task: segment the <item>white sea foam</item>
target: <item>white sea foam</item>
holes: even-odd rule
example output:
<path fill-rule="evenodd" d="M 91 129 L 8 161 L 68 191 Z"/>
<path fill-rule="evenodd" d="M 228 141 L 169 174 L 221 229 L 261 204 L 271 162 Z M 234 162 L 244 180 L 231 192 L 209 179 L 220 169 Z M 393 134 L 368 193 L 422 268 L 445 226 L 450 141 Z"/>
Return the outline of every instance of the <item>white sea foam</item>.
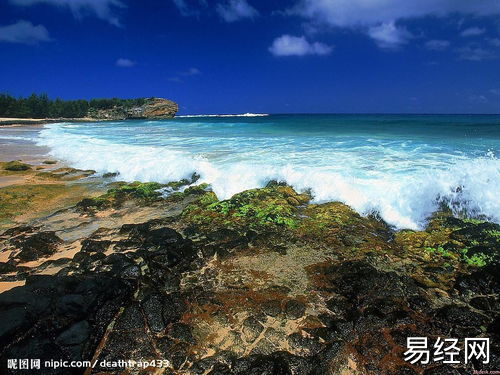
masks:
<path fill-rule="evenodd" d="M 500 223 L 500 160 L 492 154 L 472 159 L 457 158 L 454 162 L 444 166 L 434 161 L 432 155 L 421 163 L 423 167 L 404 173 L 390 164 L 402 156 L 389 150 L 380 163 L 387 167 L 382 171 L 367 170 L 363 175 L 349 170 L 349 164 L 345 164 L 345 168 L 335 170 L 313 162 L 306 165 L 293 161 L 293 151 L 287 156 L 292 162 L 282 163 L 284 155 L 265 153 L 260 160 L 230 159 L 222 162 L 184 150 L 174 150 L 166 146 L 126 144 L 77 133 L 67 132 L 59 126 L 49 125 L 41 133 L 38 143 L 50 147 L 52 156 L 68 161 L 72 166 L 83 169 L 93 169 L 99 172 L 119 172 L 122 179 L 129 181 L 150 181 L 165 182 L 187 178 L 195 171 L 201 175 L 201 182 L 208 182 L 220 199 L 226 199 L 243 190 L 263 186 L 271 179 L 286 181 L 299 191 L 311 189 L 315 202 L 340 201 L 349 205 L 362 214 L 369 214 L 375 211 L 390 224 L 398 228 L 420 229 L 424 226 L 427 218 L 437 209 L 439 204 L 447 204 L 457 213 L 464 211 L 476 215 L 484 215 Z M 352 157 L 357 164 L 356 155 L 353 151 Z"/>
<path fill-rule="evenodd" d="M 32 137 L 16 136 L 6 135 L 0 134 L 0 139 L 9 140 L 14 140 L 31 141 L 35 141 L 36 139 L 36 137 Z"/>

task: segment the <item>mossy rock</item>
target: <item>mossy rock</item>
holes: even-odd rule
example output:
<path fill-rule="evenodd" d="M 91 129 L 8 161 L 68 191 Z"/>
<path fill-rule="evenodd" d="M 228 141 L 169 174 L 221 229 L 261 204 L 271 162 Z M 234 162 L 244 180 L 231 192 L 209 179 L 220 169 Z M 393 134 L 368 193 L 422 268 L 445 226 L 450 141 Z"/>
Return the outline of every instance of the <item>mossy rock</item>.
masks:
<path fill-rule="evenodd" d="M 42 162 L 44 163 L 42 164 L 52 165 L 57 164 L 57 161 L 53 160 L 46 160 Z"/>
<path fill-rule="evenodd" d="M 497 264 L 500 258 L 500 225 L 478 219 L 462 219 L 454 217 L 449 212 L 436 212 L 424 231 L 399 231 L 395 237 L 395 242 L 406 250 L 418 255 L 430 261 L 443 263 L 457 261 L 463 266 L 480 267 L 490 264 Z"/>
<path fill-rule="evenodd" d="M 3 167 L 5 169 L 4 170 L 17 172 L 18 171 L 24 171 L 31 170 L 31 166 L 27 164 L 17 161 L 12 161 L 5 163 Z"/>
<path fill-rule="evenodd" d="M 157 191 L 165 186 L 165 185 L 153 182 L 148 183 L 134 182 L 129 184 L 123 183 L 119 183 L 113 188 L 108 190 L 108 192 L 100 196 L 91 198 L 85 198 L 77 204 L 77 207 L 85 211 L 106 209 L 112 207 L 120 207 L 127 198 L 132 198 L 140 200 L 143 202 L 152 202 L 158 200 L 161 196 L 161 192 Z"/>
<path fill-rule="evenodd" d="M 265 188 L 248 190 L 237 194 L 227 200 L 217 201 L 216 195 L 210 192 L 202 194 L 198 201 L 186 207 L 182 214 L 183 220 L 189 223 L 206 226 L 247 226 L 253 228 L 275 227 L 296 228 L 298 221 L 297 213 L 299 205 L 309 202 L 309 195 L 296 193 L 290 186 L 274 185 L 269 185 Z"/>
<path fill-rule="evenodd" d="M 71 206 L 75 204 L 86 191 L 85 187 L 77 184 L 68 186 L 63 184 L 22 184 L 20 185 L 12 185 L 0 188 L 0 228 L 8 225 L 12 220 L 18 216 L 27 215 L 30 217 L 36 217 L 48 214 L 59 208 Z"/>
<path fill-rule="evenodd" d="M 106 209 L 112 207 L 119 208 L 128 199 L 135 199 L 140 203 L 145 205 L 150 204 L 164 200 L 173 200 L 171 201 L 182 200 L 187 194 L 195 194 L 200 195 L 205 193 L 208 185 L 204 184 L 196 186 L 189 187 L 183 192 L 175 192 L 166 198 L 160 189 L 168 188 L 172 189 L 172 186 L 181 187 L 191 182 L 187 180 L 179 182 L 164 184 L 153 182 L 142 183 L 137 181 L 131 183 L 117 182 L 111 185 L 114 186 L 101 196 L 90 198 L 85 198 L 77 204 L 77 207 L 84 211 L 90 211 Z"/>
<path fill-rule="evenodd" d="M 379 248 L 385 251 L 389 248 L 388 244 L 393 244 L 389 241 L 393 235 L 393 231 L 384 221 L 373 216 L 365 217 L 361 216 L 350 207 L 340 202 L 330 202 L 322 204 L 309 204 L 302 212 L 302 219 L 299 226 L 296 229 L 297 236 L 303 239 L 337 247 L 347 247 L 353 250 L 364 252 L 365 251 L 374 251 Z"/>
<path fill-rule="evenodd" d="M 64 167 L 60 168 L 50 171 L 37 173 L 36 176 L 42 178 L 55 180 L 72 181 L 77 180 L 88 177 L 93 175 L 97 172 L 93 170 L 81 170 L 73 168 Z"/>

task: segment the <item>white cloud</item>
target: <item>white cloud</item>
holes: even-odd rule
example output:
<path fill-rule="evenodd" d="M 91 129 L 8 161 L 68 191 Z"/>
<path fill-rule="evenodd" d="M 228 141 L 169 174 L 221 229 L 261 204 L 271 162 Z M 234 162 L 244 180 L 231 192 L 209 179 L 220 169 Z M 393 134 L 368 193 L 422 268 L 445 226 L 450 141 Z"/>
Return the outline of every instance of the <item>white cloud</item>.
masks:
<path fill-rule="evenodd" d="M 481 47 L 477 46 L 467 46 L 457 49 L 460 59 L 464 60 L 475 61 L 481 61 L 485 60 L 494 59 L 498 57 L 493 51 L 485 49 Z"/>
<path fill-rule="evenodd" d="M 116 60 L 115 65 L 119 67 L 126 67 L 126 68 L 135 66 L 136 64 L 136 62 L 127 58 L 120 58 Z"/>
<path fill-rule="evenodd" d="M 483 95 L 478 95 L 474 94 L 474 95 L 469 96 L 469 101 L 471 101 L 473 103 L 480 104 L 484 104 L 488 103 L 488 99 Z"/>
<path fill-rule="evenodd" d="M 204 0 L 199 0 L 194 4 L 195 2 L 191 0 L 191 4 L 190 6 L 186 0 L 172 0 L 174 4 L 178 9 L 181 15 L 184 16 L 197 16 L 201 13 L 200 12 L 196 7 L 200 5 L 206 7 L 207 5 L 206 1 Z"/>
<path fill-rule="evenodd" d="M 183 81 L 184 80 L 180 78 L 183 77 L 185 77 L 196 76 L 201 74 L 201 72 L 198 68 L 194 67 L 192 67 L 188 69 L 180 72 L 175 76 L 169 78 L 169 82 L 170 81 L 178 83 L 182 83 Z"/>
<path fill-rule="evenodd" d="M 489 44 L 490 44 L 496 47 L 500 47 L 500 39 L 498 38 L 493 38 L 488 40 Z"/>
<path fill-rule="evenodd" d="M 184 16 L 191 15 L 191 12 L 186 3 L 185 0 L 173 0 L 173 2 L 178 9 L 181 14 L 182 15 Z"/>
<path fill-rule="evenodd" d="M 73 14 L 75 18 L 81 18 L 89 14 L 93 14 L 99 18 L 106 21 L 115 26 L 120 27 L 121 25 L 119 18 L 116 14 L 116 10 L 120 8 L 124 8 L 125 6 L 121 0 L 9 0 L 12 4 L 20 6 L 30 6 L 38 4 L 47 4 L 56 6 L 69 8 Z"/>
<path fill-rule="evenodd" d="M 403 27 L 396 26 L 394 22 L 387 22 L 377 26 L 370 27 L 368 30 L 368 34 L 371 38 L 375 40 L 376 44 L 381 48 L 386 49 L 393 49 L 397 48 L 406 43 L 413 37 L 411 33 Z"/>
<path fill-rule="evenodd" d="M 473 14 L 483 16 L 489 16 L 495 14 L 500 14 L 500 2 L 496 0 L 483 0 L 477 1 L 461 0 L 349 0 L 300 0 L 298 5 L 290 12 L 321 21 L 333 26 L 344 27 L 356 27 L 363 26 L 368 27 L 399 20 L 427 16 L 444 16 L 454 13 Z"/>
<path fill-rule="evenodd" d="M 316 55 L 325 55 L 330 54 L 333 49 L 332 47 L 319 42 L 309 43 L 304 36 L 299 37 L 288 35 L 283 35 L 274 40 L 269 50 L 274 56 L 293 56 Z"/>
<path fill-rule="evenodd" d="M 434 50 L 439 51 L 446 49 L 450 46 L 450 42 L 446 40 L 430 40 L 425 43 L 425 47 L 430 50 Z"/>
<path fill-rule="evenodd" d="M 51 40 L 51 39 L 47 30 L 43 25 L 39 25 L 35 26 L 30 21 L 21 20 L 13 24 L 4 26 L 0 26 L 0 42 L 6 42 L 28 44 L 36 44 L 40 42 L 46 42 Z"/>
<path fill-rule="evenodd" d="M 463 37 L 467 37 L 476 36 L 484 34 L 486 30 L 483 28 L 475 27 L 471 27 L 462 31 L 460 34 Z"/>
<path fill-rule="evenodd" d="M 494 95 L 500 95 L 500 89 L 490 89 L 489 92 Z"/>
<path fill-rule="evenodd" d="M 186 76 L 190 76 L 197 75 L 201 74 L 201 72 L 198 68 L 192 67 L 185 71 L 178 73 L 181 75 Z"/>
<path fill-rule="evenodd" d="M 463 14 L 481 16 L 490 16 L 500 14 L 500 1 L 495 0 L 371 0 L 298 0 L 298 4 L 286 13 L 302 16 L 317 25 L 354 29 L 368 34 L 383 48 L 400 45 L 408 41 L 409 36 L 403 29 L 393 26 L 406 20 L 429 16 L 443 17 L 453 14 Z"/>
<path fill-rule="evenodd" d="M 220 3 L 216 5 L 216 10 L 220 17 L 227 22 L 233 22 L 243 18 L 253 18 L 259 15 L 257 10 L 253 7 L 245 0 L 229 0 L 225 3 Z"/>

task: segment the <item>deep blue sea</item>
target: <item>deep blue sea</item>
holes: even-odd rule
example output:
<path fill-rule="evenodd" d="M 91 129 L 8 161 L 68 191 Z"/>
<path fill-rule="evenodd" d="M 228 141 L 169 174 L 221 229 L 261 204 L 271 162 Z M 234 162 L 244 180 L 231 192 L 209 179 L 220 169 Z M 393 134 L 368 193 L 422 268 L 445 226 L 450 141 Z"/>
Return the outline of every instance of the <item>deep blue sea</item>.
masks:
<path fill-rule="evenodd" d="M 165 182 L 191 176 L 194 171 L 201 175 L 201 182 L 208 182 L 221 200 L 243 190 L 263 186 L 271 179 L 285 181 L 300 191 L 310 189 L 316 202 L 339 201 L 346 203 L 362 214 L 377 212 L 389 223 L 398 228 L 422 228 L 429 216 L 442 204 L 448 204 L 457 215 L 483 216 L 500 223 L 500 116 L 488 115 L 268 115 L 270 116 L 185 117 L 159 121 L 135 121 L 92 123 L 68 123 L 48 125 L 40 133 L 37 143 L 49 147 L 52 156 L 66 160 L 71 166 L 103 172 L 120 172 L 120 179 Z"/>

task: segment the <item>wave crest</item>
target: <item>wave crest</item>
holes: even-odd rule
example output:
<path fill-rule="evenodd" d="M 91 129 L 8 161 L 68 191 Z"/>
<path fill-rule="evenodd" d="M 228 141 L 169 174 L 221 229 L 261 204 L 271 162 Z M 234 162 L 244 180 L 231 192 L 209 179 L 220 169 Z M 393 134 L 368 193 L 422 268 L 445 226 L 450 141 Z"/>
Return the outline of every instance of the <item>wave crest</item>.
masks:
<path fill-rule="evenodd" d="M 430 215 L 438 209 L 441 204 L 445 204 L 457 214 L 483 215 L 496 222 L 500 222 L 500 200 L 497 195 L 500 190 L 500 161 L 492 155 L 474 159 L 457 161 L 446 169 L 428 169 L 402 175 L 394 171 L 362 177 L 332 171 L 313 165 L 308 166 L 291 164 L 278 166 L 270 160 L 264 161 L 258 165 L 241 161 L 228 164 L 216 164 L 205 158 L 180 151 L 170 150 L 164 147 L 118 144 L 86 135 L 68 133 L 53 125 L 49 125 L 41 132 L 38 144 L 50 147 L 52 156 L 65 160 L 73 166 L 82 169 L 93 169 L 99 172 L 119 172 L 121 178 L 127 181 L 148 181 L 167 182 L 189 177 L 195 172 L 201 176 L 200 182 L 210 183 L 219 199 L 226 199 L 243 190 L 264 186 L 270 180 L 285 181 L 299 191 L 311 190 L 315 202 L 338 201 L 347 204 L 361 214 L 367 215 L 376 211 L 388 223 L 398 228 L 422 229 Z"/>

